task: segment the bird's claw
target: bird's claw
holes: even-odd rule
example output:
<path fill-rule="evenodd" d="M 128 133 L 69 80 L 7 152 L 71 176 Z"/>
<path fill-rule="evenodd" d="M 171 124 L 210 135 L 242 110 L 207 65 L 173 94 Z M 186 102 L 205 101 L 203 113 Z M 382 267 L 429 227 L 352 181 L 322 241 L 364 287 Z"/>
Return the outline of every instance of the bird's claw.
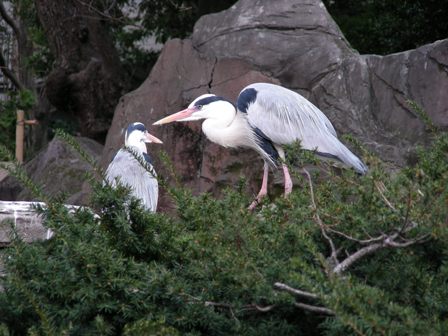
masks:
<path fill-rule="evenodd" d="M 249 205 L 248 209 L 249 211 L 253 211 L 259 204 L 260 203 L 258 199 L 254 199 L 254 201 Z"/>
<path fill-rule="evenodd" d="M 248 208 L 248 210 L 252 211 L 259 205 L 260 205 L 262 200 L 266 195 L 265 193 L 261 193 L 255 198 Z"/>

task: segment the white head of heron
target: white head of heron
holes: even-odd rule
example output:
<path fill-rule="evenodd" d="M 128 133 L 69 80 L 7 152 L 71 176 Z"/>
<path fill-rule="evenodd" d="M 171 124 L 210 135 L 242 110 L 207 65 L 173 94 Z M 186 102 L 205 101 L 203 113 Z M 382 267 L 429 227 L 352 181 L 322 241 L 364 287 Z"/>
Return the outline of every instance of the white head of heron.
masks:
<path fill-rule="evenodd" d="M 218 119 L 221 121 L 227 119 L 233 120 L 236 112 L 234 105 L 224 98 L 211 94 L 203 94 L 192 101 L 186 109 L 168 116 L 154 123 L 153 125 L 159 125 L 169 123 L 175 121 L 191 121 L 203 119 Z"/>
<path fill-rule="evenodd" d="M 146 143 L 155 143 L 162 144 L 162 141 L 148 132 L 144 124 L 139 122 L 135 122 L 130 124 L 127 128 L 125 136 L 125 145 L 129 147 L 136 147 L 142 152 L 146 153 L 147 151 L 146 147 Z"/>

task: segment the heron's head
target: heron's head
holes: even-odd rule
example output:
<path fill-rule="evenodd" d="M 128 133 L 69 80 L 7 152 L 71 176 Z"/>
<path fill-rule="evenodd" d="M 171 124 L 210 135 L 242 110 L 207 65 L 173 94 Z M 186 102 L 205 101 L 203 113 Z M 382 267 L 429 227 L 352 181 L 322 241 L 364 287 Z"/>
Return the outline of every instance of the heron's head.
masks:
<path fill-rule="evenodd" d="M 204 119 L 218 119 L 224 115 L 224 113 L 229 114 L 229 113 L 236 114 L 236 109 L 232 103 L 224 98 L 213 94 L 204 94 L 193 100 L 187 108 L 179 112 L 170 115 L 157 121 L 152 125 L 159 125 L 177 121 L 190 121 Z"/>
<path fill-rule="evenodd" d="M 142 152 L 146 152 L 146 147 L 145 143 L 153 143 L 162 144 L 162 141 L 148 132 L 144 124 L 139 122 L 135 122 L 128 125 L 125 135 L 125 145 L 129 147 L 135 147 L 139 148 Z"/>

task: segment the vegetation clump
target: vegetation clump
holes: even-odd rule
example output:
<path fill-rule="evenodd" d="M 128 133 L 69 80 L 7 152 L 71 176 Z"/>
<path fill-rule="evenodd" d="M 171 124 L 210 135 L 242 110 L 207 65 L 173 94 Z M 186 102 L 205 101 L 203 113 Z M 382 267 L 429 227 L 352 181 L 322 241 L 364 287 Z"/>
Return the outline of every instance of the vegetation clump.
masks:
<path fill-rule="evenodd" d="M 348 335 L 385 334 L 392 335 L 443 334 L 448 328 L 447 244 L 448 194 L 448 135 L 438 135 L 430 149 L 420 150 L 416 164 L 392 176 L 383 171 L 381 162 L 370 156 L 370 173 L 360 177 L 349 171 L 326 170 L 325 179 L 302 169 L 296 169 L 297 186 L 288 199 L 280 197 L 267 202 L 255 213 L 247 212 L 248 197 L 243 179 L 237 188 L 226 190 L 219 200 L 207 194 L 195 196 L 185 189 L 169 186 L 161 179 L 160 184 L 169 193 L 177 207 L 173 214 L 145 212 L 137 199 L 130 198 L 129 190 L 121 186 L 115 189 L 92 178 L 94 190 L 91 209 L 84 208 L 71 215 L 58 199 L 47 200 L 48 208 L 40 210 L 45 218 L 45 225 L 56 233 L 51 240 L 26 244 L 16 235 L 11 246 L 2 252 L 7 274 L 0 279 L 0 333 L 7 335 L 94 335 Z M 294 162 L 303 163 L 308 156 L 300 154 L 294 157 Z M 32 183 L 16 169 L 17 175 L 26 183 Z"/>

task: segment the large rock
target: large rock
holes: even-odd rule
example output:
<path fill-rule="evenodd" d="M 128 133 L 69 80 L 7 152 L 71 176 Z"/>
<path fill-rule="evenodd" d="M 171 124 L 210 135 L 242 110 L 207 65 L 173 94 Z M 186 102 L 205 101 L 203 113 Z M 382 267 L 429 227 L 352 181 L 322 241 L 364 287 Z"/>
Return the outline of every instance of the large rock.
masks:
<path fill-rule="evenodd" d="M 367 56 L 366 58 L 371 74 L 372 103 L 374 116 L 378 119 L 400 138 L 406 138 L 415 141 L 424 136 L 424 126 L 413 109 L 409 107 L 407 100 L 412 100 L 422 107 L 437 126 L 447 129 L 448 125 L 448 97 L 447 93 L 448 83 L 448 39 L 423 46 L 416 49 L 382 57 L 378 56 Z"/>
<path fill-rule="evenodd" d="M 270 73 L 284 85 L 301 93 L 322 109 L 340 132 L 353 134 L 377 151 L 384 159 L 402 164 L 406 148 L 424 136 L 424 126 L 406 101 L 413 100 L 426 111 L 437 125 L 444 127 L 448 126 L 448 99 L 446 92 L 448 81 L 446 74 L 448 65 L 448 40 L 441 41 L 413 50 L 386 56 L 360 55 L 352 49 L 320 0 L 277 0 L 274 7 L 270 1 L 257 1 L 256 5 L 251 1 L 241 0 L 227 11 L 202 17 L 197 23 L 192 37 L 194 47 L 203 53 L 220 58 L 235 57 L 247 60 L 253 65 Z"/>
<path fill-rule="evenodd" d="M 54 138 L 48 145 L 48 146 L 32 159 L 23 166 L 32 180 L 42 187 L 43 192 L 50 197 L 64 194 L 68 196 L 77 195 L 70 203 L 77 204 L 82 203 L 82 187 L 85 180 L 86 172 L 92 171 L 92 167 L 82 157 L 65 142 L 58 138 Z M 0 200 L 7 201 L 29 201 L 33 200 L 42 201 L 35 198 L 28 189 L 24 188 L 14 177 L 8 176 L 0 182 Z M 89 155 L 95 159 L 99 159 L 103 150 L 103 146 L 90 139 L 80 137 L 76 139 L 82 149 Z"/>
<path fill-rule="evenodd" d="M 105 167 L 122 143 L 122 133 L 128 122 L 141 121 L 148 126 L 161 117 L 184 108 L 195 97 L 209 91 L 234 100 L 245 85 L 261 81 L 277 83 L 297 91 L 315 103 L 331 120 L 340 134 L 350 133 L 384 159 L 398 165 L 404 165 L 408 151 L 416 141 L 425 138 L 424 126 L 409 107 L 406 100 L 413 100 L 425 109 L 437 125 L 446 127 L 448 103 L 444 88 L 448 87 L 446 72 L 448 61 L 448 40 L 436 42 L 411 51 L 386 56 L 360 55 L 351 48 L 320 0 L 279 0 L 275 2 L 264 0 L 241 0 L 228 10 L 202 17 L 197 23 L 191 39 L 168 41 L 148 79 L 136 90 L 123 97 L 116 109 L 113 122 L 106 141 L 101 163 Z M 196 191 L 216 191 L 223 185 L 231 185 L 242 175 L 249 178 L 253 192 L 257 191 L 262 162 L 254 152 L 246 150 L 229 150 L 210 143 L 200 131 L 200 122 L 174 124 L 150 129 L 164 140 L 164 147 L 149 147 L 155 157 L 163 149 L 173 161 L 175 169 L 182 183 Z M 168 170 L 156 161 L 156 170 L 169 177 Z"/>

